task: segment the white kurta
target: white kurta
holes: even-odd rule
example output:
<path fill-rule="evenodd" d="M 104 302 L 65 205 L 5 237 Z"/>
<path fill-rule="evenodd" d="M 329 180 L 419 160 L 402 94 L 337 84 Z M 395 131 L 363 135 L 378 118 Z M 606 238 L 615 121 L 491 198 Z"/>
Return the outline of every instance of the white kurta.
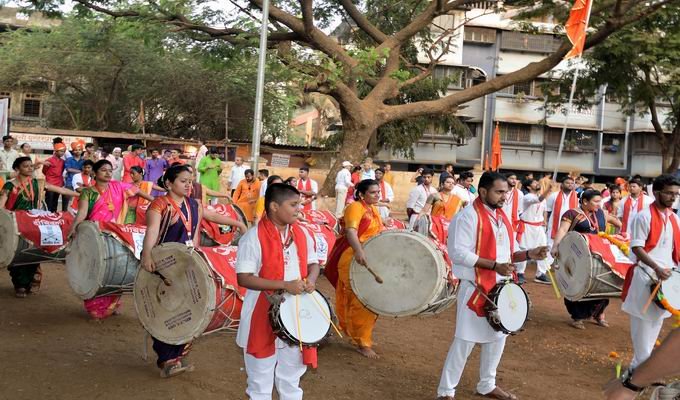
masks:
<path fill-rule="evenodd" d="M 510 221 L 512 222 L 512 210 L 514 198 L 517 197 L 518 199 L 518 216 L 522 214 L 523 210 L 523 203 L 524 193 L 520 190 L 514 189 L 509 191 L 506 197 L 505 202 L 503 206 L 503 210 Z"/>
<path fill-rule="evenodd" d="M 630 197 L 631 201 L 631 207 L 628 219 L 628 225 L 626 228 L 628 233 L 632 235 L 633 227 L 633 219 L 638 213 L 637 206 L 638 208 L 639 201 L 643 201 L 642 206 L 643 210 L 650 208 L 648 207 L 655 201 L 652 197 L 642 194 L 636 199 L 629 196 L 623 197 L 617 210 L 617 218 L 623 222 L 623 216 L 626 203 L 629 197 Z"/>
<path fill-rule="evenodd" d="M 538 195 L 531 193 L 527 193 L 523 198 L 522 207 L 523 211 L 520 220 L 534 223 L 540 223 L 544 221 L 544 215 L 546 204 L 545 200 L 540 200 Z M 538 247 L 547 245 L 547 236 L 544 226 L 537 226 L 525 224 L 525 231 L 520 239 L 518 244 L 520 250 L 529 250 Z M 550 264 L 550 259 L 536 260 L 539 275 L 540 274 L 545 274 Z M 518 273 L 525 273 L 527 261 L 516 263 Z"/>
<path fill-rule="evenodd" d="M 460 184 L 456 184 L 453 189 L 452 192 L 454 194 L 464 201 L 467 202 L 466 207 L 472 205 L 473 202 L 476 197 L 475 195 L 461 185 Z"/>
<path fill-rule="evenodd" d="M 243 164 L 239 166 L 235 164 L 231 168 L 229 181 L 230 183 L 230 187 L 233 191 L 236 189 L 241 180 L 245 179 L 245 171 L 250 168 L 247 165 Z"/>
<path fill-rule="evenodd" d="M 554 210 L 556 201 L 558 195 L 562 196 L 562 202 L 560 212 L 557 221 L 558 224 L 564 214 L 570 209 L 569 204 L 569 198 L 572 192 L 566 194 L 561 190 L 551 194 L 546 200 L 546 210 L 550 215 L 547 222 L 547 236 L 548 244 L 552 246 L 553 240 L 550 236 L 551 236 L 554 218 L 552 214 Z"/>
<path fill-rule="evenodd" d="M 409 229 L 413 229 L 416 220 L 418 215 L 416 214 L 421 212 L 426 203 L 426 201 L 429 195 L 437 193 L 437 191 L 434 187 L 430 186 L 426 188 L 424 185 L 418 185 L 410 191 L 406 206 L 407 209 L 410 208 L 416 212 L 410 217 L 409 224 Z"/>
<path fill-rule="evenodd" d="M 315 180 L 307 178 L 309 182 L 310 180 L 310 188 L 313 193 L 315 194 L 319 193 L 318 184 Z M 298 190 L 305 190 L 306 185 L 307 181 L 303 181 L 304 180 L 298 180 L 297 186 Z M 317 209 L 316 204 L 316 200 L 313 200 L 311 203 L 312 210 L 316 210 Z"/>
<path fill-rule="evenodd" d="M 387 199 L 390 203 L 394 202 L 394 193 L 392 188 L 390 184 L 384 181 L 385 192 L 387 193 L 383 193 L 381 188 L 380 199 Z M 384 220 L 389 217 L 390 213 L 390 208 L 383 206 L 378 207 L 381 218 Z"/>

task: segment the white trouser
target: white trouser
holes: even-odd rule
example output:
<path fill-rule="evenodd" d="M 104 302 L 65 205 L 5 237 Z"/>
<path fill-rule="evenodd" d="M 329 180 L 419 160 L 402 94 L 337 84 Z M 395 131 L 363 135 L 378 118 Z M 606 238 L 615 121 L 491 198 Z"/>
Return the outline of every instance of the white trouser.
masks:
<path fill-rule="evenodd" d="M 306 366 L 303 364 L 302 355 L 298 347 L 286 346 L 285 347 L 276 349 L 276 353 L 272 356 L 267 358 L 257 358 L 244 352 L 245 367 L 247 374 L 247 386 L 246 393 L 251 400 L 272 400 L 272 395 L 273 386 L 275 383 L 280 400 L 301 400 L 303 397 L 303 392 L 299 385 L 300 379 L 306 370 Z"/>
<path fill-rule="evenodd" d="M 631 368 L 635 368 L 648 359 L 652 352 L 663 324 L 664 319 L 648 320 L 639 318 L 629 314 L 630 320 L 630 329 L 634 352 L 634 356 L 631 362 Z"/>
<path fill-rule="evenodd" d="M 468 358 L 476 343 L 464 340 L 456 337 L 453 342 L 449 350 L 442 373 L 438 389 L 438 397 L 454 396 Z M 480 365 L 480 380 L 477 386 L 477 392 L 483 395 L 492 392 L 496 386 L 496 371 L 501 359 L 506 341 L 505 335 L 503 338 L 493 342 L 485 343 L 480 343 L 481 348 Z"/>
<path fill-rule="evenodd" d="M 546 274 L 550 265 L 547 259 L 541 260 L 535 260 L 536 266 L 537 264 L 537 269 L 536 276 Z M 515 263 L 517 273 L 524 274 L 526 269 L 527 264 L 526 261 Z"/>
<path fill-rule="evenodd" d="M 414 212 L 409 219 L 409 223 L 407 229 L 410 230 L 414 230 L 416 225 L 416 222 L 419 216 L 419 212 Z"/>
<path fill-rule="evenodd" d="M 335 214 L 337 218 L 341 218 L 344 214 L 344 210 L 348 188 L 337 188 L 335 189 L 336 193 L 336 205 Z"/>

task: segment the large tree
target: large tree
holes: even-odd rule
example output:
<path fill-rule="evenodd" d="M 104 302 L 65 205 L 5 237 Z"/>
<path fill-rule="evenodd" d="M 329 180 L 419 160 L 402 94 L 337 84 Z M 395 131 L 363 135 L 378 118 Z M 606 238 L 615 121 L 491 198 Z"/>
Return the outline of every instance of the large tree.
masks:
<path fill-rule="evenodd" d="M 268 12 L 272 28 L 269 37 L 271 44 L 279 46 L 278 56 L 282 62 L 308 76 L 307 89 L 331 95 L 340 106 L 343 123 L 342 146 L 324 186 L 324 192 L 332 192 L 333 178 L 344 159 L 359 161 L 376 130 L 387 124 L 419 117 L 450 115 L 462 104 L 516 83 L 530 80 L 556 66 L 572 46 L 566 41 L 553 53 L 514 72 L 497 77 L 475 86 L 434 99 L 411 102 L 398 101 L 411 86 L 431 77 L 435 67 L 441 60 L 440 55 L 449 50 L 450 38 L 459 32 L 454 29 L 431 29 L 434 18 L 453 13 L 479 0 L 438 0 L 434 1 L 410 0 L 273 0 Z M 259 24 L 257 12 L 262 6 L 262 0 L 229 0 L 236 11 L 224 12 L 210 8 L 212 3 L 197 0 L 125 2 L 110 0 L 73 0 L 84 7 L 116 17 L 151 19 L 164 22 L 200 40 L 218 39 L 237 45 L 252 45 L 256 43 Z M 664 7 L 677 7 L 680 0 L 595 0 L 590 24 L 592 29 L 584 47 L 590 48 L 603 42 L 615 32 L 633 23 L 648 18 Z M 564 21 L 571 2 L 515 0 L 505 2 L 506 6 L 519 8 L 535 14 L 550 13 Z M 352 23 L 354 33 L 366 39 L 344 46 L 328 33 L 329 21 L 339 18 Z M 429 65 L 414 65 L 405 54 L 415 47 L 429 55 Z M 55 5 L 48 0 L 31 1 L 44 9 Z"/>

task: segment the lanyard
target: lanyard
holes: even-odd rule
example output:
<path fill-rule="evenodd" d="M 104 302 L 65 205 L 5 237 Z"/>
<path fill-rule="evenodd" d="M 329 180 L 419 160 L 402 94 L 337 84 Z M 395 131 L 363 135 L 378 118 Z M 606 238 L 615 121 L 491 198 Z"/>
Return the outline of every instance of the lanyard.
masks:
<path fill-rule="evenodd" d="M 19 182 L 20 190 L 24 192 L 31 203 L 34 201 L 35 196 L 32 179 L 28 179 L 29 184 L 27 185 L 23 182 L 21 181 L 20 177 L 17 177 L 17 181 Z"/>
<path fill-rule="evenodd" d="M 168 195 L 167 198 L 179 216 L 186 230 L 189 240 L 191 240 L 192 234 L 192 219 L 191 210 L 187 201 L 186 196 L 183 200 L 183 203 L 187 211 L 187 218 L 181 210 L 181 209 L 173 199 Z"/>

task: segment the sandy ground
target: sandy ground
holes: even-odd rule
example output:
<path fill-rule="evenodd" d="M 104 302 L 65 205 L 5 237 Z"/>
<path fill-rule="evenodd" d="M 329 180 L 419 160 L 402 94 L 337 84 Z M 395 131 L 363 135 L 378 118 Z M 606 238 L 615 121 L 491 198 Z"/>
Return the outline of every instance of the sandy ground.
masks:
<path fill-rule="evenodd" d="M 234 335 L 222 332 L 196 341 L 191 357 L 196 366 L 195 372 L 162 381 L 152 361 L 143 362 L 144 333 L 136 317 L 131 297 L 125 297 L 122 314 L 100 323 L 88 322 L 81 303 L 72 293 L 67 283 L 63 264 L 45 264 L 43 287 L 39 295 L 15 300 L 6 271 L 0 283 L 0 342 L 2 346 L 0 368 L 0 399 L 178 399 L 244 399 L 245 377 L 241 352 L 234 342 Z M 627 362 L 631 356 L 628 319 L 620 310 L 620 300 L 613 300 L 606 314 L 612 328 L 606 329 L 589 323 L 585 332 L 567 327 L 568 317 L 561 301 L 555 298 L 551 287 L 528 283 L 526 287 L 532 297 L 534 308 L 532 319 L 521 334 L 510 338 L 498 372 L 498 386 L 513 391 L 523 399 L 548 399 L 577 400 L 601 398 L 600 387 L 614 374 L 613 362 L 608 359 L 609 352 L 616 350 Z M 455 307 L 437 316 L 424 318 L 379 319 L 375 331 L 376 349 L 383 357 L 376 362 L 360 357 L 343 339 L 334 336 L 321 351 L 318 370 L 307 372 L 302 383 L 307 399 L 434 399 L 441 369 L 454 332 Z M 478 375 L 479 350 L 475 349 L 470 359 L 459 389 L 458 399 L 473 399 Z M 331 294 L 329 283 L 322 281 L 319 288 L 326 294 Z M 670 329 L 670 319 L 664 329 L 664 335 Z"/>

